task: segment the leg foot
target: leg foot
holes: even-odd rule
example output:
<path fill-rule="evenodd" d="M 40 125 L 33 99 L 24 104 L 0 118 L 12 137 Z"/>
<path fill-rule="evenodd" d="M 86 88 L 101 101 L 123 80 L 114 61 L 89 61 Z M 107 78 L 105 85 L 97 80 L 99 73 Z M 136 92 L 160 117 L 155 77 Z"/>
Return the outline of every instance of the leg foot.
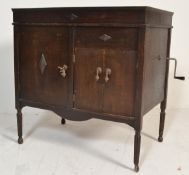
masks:
<path fill-rule="evenodd" d="M 61 119 L 61 124 L 63 124 L 63 126 L 66 122 L 64 118 Z"/>
<path fill-rule="evenodd" d="M 159 142 L 163 142 L 163 137 L 159 136 L 158 140 Z"/>
<path fill-rule="evenodd" d="M 18 137 L 18 143 L 21 144 L 23 143 L 22 134 L 22 114 L 21 109 L 17 109 L 17 123 Z"/>
<path fill-rule="evenodd" d="M 141 138 L 140 131 L 135 130 L 135 134 L 134 145 L 134 157 L 135 171 L 138 172 L 139 170 L 139 160 L 140 152 Z"/>
<path fill-rule="evenodd" d="M 135 172 L 139 172 L 139 166 L 137 165 L 135 165 L 135 169 L 134 167 Z"/>
<path fill-rule="evenodd" d="M 21 144 L 23 143 L 23 138 L 18 138 L 18 143 Z"/>

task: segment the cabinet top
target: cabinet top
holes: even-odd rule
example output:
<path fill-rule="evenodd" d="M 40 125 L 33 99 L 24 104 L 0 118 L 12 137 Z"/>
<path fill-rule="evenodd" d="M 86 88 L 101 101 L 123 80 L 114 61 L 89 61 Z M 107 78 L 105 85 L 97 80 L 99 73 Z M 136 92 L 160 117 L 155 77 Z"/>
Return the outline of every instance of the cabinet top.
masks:
<path fill-rule="evenodd" d="M 88 25 L 114 25 L 118 26 L 125 25 L 130 25 L 134 26 L 139 25 L 148 25 L 168 27 L 172 27 L 172 18 L 173 12 L 171 12 L 151 7 L 145 6 L 115 6 L 113 7 L 65 7 L 43 8 L 16 8 L 12 9 L 14 16 L 13 23 L 14 25 L 19 24 L 25 25 L 28 24 L 49 25 L 47 24 L 66 25 L 74 25 L 72 24 L 79 25 L 83 24 Z"/>
<path fill-rule="evenodd" d="M 173 14 L 173 12 L 168 11 L 152 7 L 148 6 L 98 6 L 94 7 L 53 7 L 37 8 L 12 8 L 13 13 L 15 11 L 44 11 L 50 10 L 48 11 L 61 10 L 69 10 L 73 9 L 84 10 L 145 10 L 160 11 L 158 12 Z"/>

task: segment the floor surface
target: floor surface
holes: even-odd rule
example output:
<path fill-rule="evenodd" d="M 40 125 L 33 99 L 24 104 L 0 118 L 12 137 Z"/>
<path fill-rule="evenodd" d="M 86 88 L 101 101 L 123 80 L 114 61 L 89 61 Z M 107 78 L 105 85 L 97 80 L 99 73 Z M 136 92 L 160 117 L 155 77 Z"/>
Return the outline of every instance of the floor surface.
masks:
<path fill-rule="evenodd" d="M 164 136 L 164 143 L 157 142 L 159 122 L 159 110 L 156 108 L 149 113 L 144 117 L 144 121 L 142 133 L 140 161 L 140 172 L 136 174 L 133 170 L 133 150 L 134 130 L 127 125 L 113 122 L 93 119 L 87 121 L 79 122 L 67 121 L 66 125 L 61 125 L 60 118 L 53 113 L 45 111 L 37 111 L 33 114 L 26 111 L 23 112 L 24 126 L 24 145 L 17 145 L 17 136 L 16 119 L 15 115 L 0 114 L 0 175 L 136 175 L 189 175 L 189 110 L 182 109 L 167 110 L 167 113 Z"/>

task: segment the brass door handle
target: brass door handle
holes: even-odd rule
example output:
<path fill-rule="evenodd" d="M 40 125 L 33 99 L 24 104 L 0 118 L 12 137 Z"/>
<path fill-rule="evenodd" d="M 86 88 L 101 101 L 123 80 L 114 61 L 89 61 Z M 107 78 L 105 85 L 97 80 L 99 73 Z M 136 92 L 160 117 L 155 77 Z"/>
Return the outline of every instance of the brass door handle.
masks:
<path fill-rule="evenodd" d="M 96 76 L 95 77 L 96 81 L 98 81 L 100 77 L 99 76 L 102 72 L 102 68 L 101 67 L 97 67 L 96 70 Z"/>
<path fill-rule="evenodd" d="M 62 77 L 65 78 L 66 76 L 66 71 L 68 68 L 68 66 L 64 64 L 61 68 L 61 66 L 58 66 L 58 69 L 61 71 L 59 71 Z"/>
<path fill-rule="evenodd" d="M 109 75 L 111 75 L 111 71 L 112 72 L 110 68 L 106 68 L 105 77 L 105 82 L 108 82 L 110 78 L 109 79 Z"/>

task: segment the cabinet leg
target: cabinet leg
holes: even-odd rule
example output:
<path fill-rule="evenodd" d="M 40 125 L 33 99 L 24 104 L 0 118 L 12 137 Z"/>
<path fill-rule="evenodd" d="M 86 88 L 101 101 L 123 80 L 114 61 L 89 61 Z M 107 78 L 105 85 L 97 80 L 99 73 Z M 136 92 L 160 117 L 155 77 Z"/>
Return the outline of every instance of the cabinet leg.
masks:
<path fill-rule="evenodd" d="M 23 143 L 22 132 L 22 114 L 21 109 L 17 109 L 17 123 L 18 137 L 18 143 L 21 144 Z"/>
<path fill-rule="evenodd" d="M 139 170 L 139 161 L 140 151 L 141 139 L 141 135 L 140 131 L 135 130 L 134 146 L 134 157 L 135 171 L 138 172 Z"/>
<path fill-rule="evenodd" d="M 165 111 L 167 103 L 167 98 L 168 86 L 168 82 L 169 66 L 169 60 L 167 60 L 166 63 L 166 67 L 165 80 L 164 95 L 164 99 L 161 103 L 160 108 L 161 108 L 160 117 L 159 132 L 159 134 L 158 141 L 161 142 L 163 141 L 163 133 L 164 129 L 165 115 L 166 115 Z M 169 29 L 168 38 L 168 46 L 170 45 L 171 39 L 171 29 Z M 170 53 L 170 47 L 168 47 L 167 50 L 167 57 L 169 57 Z"/>
<path fill-rule="evenodd" d="M 61 123 L 63 126 L 66 122 L 64 118 L 61 118 Z"/>
<path fill-rule="evenodd" d="M 163 141 L 163 133 L 164 129 L 165 117 L 166 113 L 165 112 L 166 105 L 164 101 L 161 103 L 160 121 L 159 128 L 159 134 L 158 141 L 161 142 Z"/>

